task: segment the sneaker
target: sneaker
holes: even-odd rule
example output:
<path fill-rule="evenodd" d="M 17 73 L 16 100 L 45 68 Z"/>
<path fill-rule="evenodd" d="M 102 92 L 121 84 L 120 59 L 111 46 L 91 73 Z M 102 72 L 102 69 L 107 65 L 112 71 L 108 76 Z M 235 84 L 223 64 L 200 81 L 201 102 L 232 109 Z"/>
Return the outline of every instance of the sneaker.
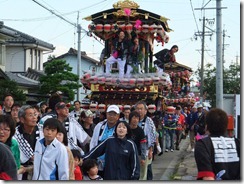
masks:
<path fill-rule="evenodd" d="M 157 155 L 160 156 L 164 153 L 162 152 L 161 152 Z"/>
<path fill-rule="evenodd" d="M 190 151 L 193 152 L 194 152 L 194 148 Z"/>
<path fill-rule="evenodd" d="M 180 150 L 180 149 L 177 145 L 176 150 Z"/>
<path fill-rule="evenodd" d="M 169 151 L 173 152 L 175 150 L 172 149 Z"/>
<path fill-rule="evenodd" d="M 168 152 L 168 149 L 165 149 L 165 152 Z"/>

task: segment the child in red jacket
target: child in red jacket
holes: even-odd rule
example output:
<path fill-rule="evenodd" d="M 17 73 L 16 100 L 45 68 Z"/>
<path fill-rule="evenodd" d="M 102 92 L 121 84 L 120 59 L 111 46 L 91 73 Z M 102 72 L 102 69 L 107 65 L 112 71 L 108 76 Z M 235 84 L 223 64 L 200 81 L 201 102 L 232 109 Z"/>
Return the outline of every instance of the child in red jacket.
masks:
<path fill-rule="evenodd" d="M 83 180 L 83 176 L 81 171 L 80 166 L 82 163 L 82 157 L 80 152 L 79 151 L 79 150 L 72 149 L 72 151 L 71 149 L 74 158 L 74 162 L 75 168 L 74 170 L 75 180 Z"/>

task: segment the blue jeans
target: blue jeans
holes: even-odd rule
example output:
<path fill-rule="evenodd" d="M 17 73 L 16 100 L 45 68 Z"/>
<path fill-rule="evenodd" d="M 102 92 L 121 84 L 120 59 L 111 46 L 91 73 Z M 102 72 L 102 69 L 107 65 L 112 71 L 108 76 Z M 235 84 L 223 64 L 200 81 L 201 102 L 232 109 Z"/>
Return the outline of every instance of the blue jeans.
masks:
<path fill-rule="evenodd" d="M 175 130 L 173 129 L 165 129 L 166 135 L 166 149 L 174 149 L 174 138 Z"/>

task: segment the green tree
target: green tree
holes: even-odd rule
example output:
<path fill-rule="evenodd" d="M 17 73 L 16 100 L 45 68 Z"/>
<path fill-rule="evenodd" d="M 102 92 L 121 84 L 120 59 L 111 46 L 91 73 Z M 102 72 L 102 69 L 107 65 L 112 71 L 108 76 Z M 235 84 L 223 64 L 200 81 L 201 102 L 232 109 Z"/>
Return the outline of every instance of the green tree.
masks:
<path fill-rule="evenodd" d="M 14 99 L 14 101 L 19 103 L 22 104 L 26 101 L 26 96 L 23 91 L 24 90 L 20 90 L 17 83 L 15 81 L 9 80 L 0 80 L 0 98 L 2 102 L 4 96 L 6 95 L 4 94 L 9 94 L 13 95 Z"/>
<path fill-rule="evenodd" d="M 226 94 L 240 94 L 240 67 L 239 65 L 237 66 L 233 64 L 231 64 L 228 68 L 224 68 L 223 75 L 223 93 Z M 203 93 L 206 94 L 206 99 L 210 100 L 212 107 L 215 107 L 216 105 L 216 67 L 212 67 L 214 66 L 211 64 L 206 64 L 204 70 L 204 80 Z M 197 77 L 199 80 L 200 82 L 200 68 L 198 68 L 197 72 L 196 70 Z"/>
<path fill-rule="evenodd" d="M 44 66 L 45 76 L 40 77 L 40 92 L 43 94 L 51 94 L 60 91 L 62 92 L 64 96 L 66 96 L 68 101 L 70 101 L 74 100 L 75 90 L 76 90 L 83 85 L 81 85 L 77 84 L 79 79 L 78 75 L 72 73 L 72 67 L 71 67 L 67 64 L 65 60 L 55 59 L 50 62 L 49 62 Z"/>

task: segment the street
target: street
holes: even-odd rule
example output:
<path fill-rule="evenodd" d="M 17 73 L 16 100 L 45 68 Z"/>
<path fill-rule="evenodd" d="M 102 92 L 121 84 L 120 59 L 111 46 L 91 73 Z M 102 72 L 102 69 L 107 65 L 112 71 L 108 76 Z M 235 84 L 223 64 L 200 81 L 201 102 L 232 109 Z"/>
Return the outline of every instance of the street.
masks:
<path fill-rule="evenodd" d="M 174 152 L 164 152 L 163 155 L 160 156 L 156 155 L 152 163 L 153 173 L 153 180 L 179 180 L 177 177 L 183 177 L 181 176 L 177 176 L 177 169 L 183 161 L 184 157 L 188 158 L 190 154 L 191 158 L 189 159 L 194 159 L 194 155 L 193 152 L 190 152 L 188 146 L 189 148 L 189 138 L 185 138 L 180 144 L 180 150 L 174 150 Z M 191 173 L 194 177 L 196 173 L 196 168 L 194 164 L 193 167 L 192 165 L 194 171 Z M 185 175 L 183 174 L 185 173 L 181 174 L 182 172 L 181 171 L 180 175 Z M 183 169 L 186 171 L 186 168 Z M 188 177 L 189 178 L 185 180 L 187 180 L 190 178 Z M 179 178 L 182 180 L 184 179 Z"/>

